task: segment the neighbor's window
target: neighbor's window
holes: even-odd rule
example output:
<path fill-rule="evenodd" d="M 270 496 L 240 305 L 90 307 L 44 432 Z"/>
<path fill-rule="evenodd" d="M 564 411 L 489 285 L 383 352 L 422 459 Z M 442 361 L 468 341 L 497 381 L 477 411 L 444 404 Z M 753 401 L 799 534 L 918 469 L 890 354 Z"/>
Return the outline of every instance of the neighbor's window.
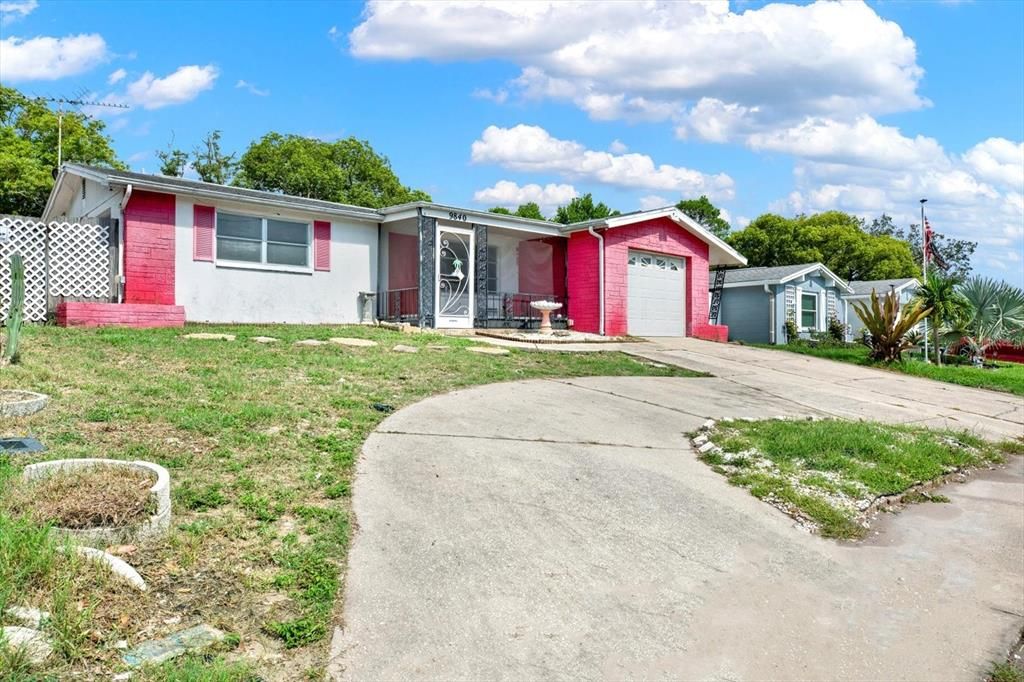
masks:
<path fill-rule="evenodd" d="M 308 267 L 310 234 L 309 224 L 278 219 L 270 219 L 229 213 L 218 211 L 216 231 L 217 259 L 248 263 Z"/>
<path fill-rule="evenodd" d="M 499 257 L 497 247 L 488 246 L 486 253 L 486 291 L 493 293 L 498 291 L 498 281 L 499 283 L 498 268 Z"/>
<path fill-rule="evenodd" d="M 817 326 L 817 308 L 818 296 L 815 294 L 802 294 L 801 301 L 801 326 L 806 329 L 815 329 Z"/>

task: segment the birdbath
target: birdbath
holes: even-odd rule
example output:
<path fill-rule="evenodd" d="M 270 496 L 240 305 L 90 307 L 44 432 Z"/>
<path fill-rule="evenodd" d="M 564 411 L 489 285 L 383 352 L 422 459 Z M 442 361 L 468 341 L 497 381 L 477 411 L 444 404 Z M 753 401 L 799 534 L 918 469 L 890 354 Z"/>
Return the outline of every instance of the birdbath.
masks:
<path fill-rule="evenodd" d="M 550 320 L 550 313 L 562 308 L 562 304 L 551 301 L 533 301 L 529 305 L 540 312 L 542 317 L 539 330 L 541 334 L 547 335 L 551 335 L 553 332 Z"/>

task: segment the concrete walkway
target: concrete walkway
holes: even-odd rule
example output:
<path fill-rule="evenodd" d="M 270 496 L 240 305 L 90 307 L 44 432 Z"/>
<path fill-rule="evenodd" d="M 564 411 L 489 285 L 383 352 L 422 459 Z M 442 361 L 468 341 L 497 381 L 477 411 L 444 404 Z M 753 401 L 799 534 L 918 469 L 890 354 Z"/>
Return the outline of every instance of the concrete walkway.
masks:
<path fill-rule="evenodd" d="M 1024 623 L 1024 468 L 1022 460 L 944 490 L 952 504 L 917 505 L 880 521 L 872 538 L 855 546 L 808 536 L 783 515 L 724 480 L 696 459 L 684 436 L 707 417 L 801 415 L 830 411 L 839 396 L 856 406 L 849 414 L 872 414 L 901 420 L 888 380 L 868 370 L 830 363 L 870 378 L 825 373 L 829 368 L 782 370 L 781 388 L 749 368 L 757 359 L 708 356 L 699 342 L 652 343 L 643 353 L 659 361 L 703 364 L 720 378 L 596 378 L 532 381 L 479 387 L 432 398 L 393 414 L 366 442 L 358 467 L 354 500 L 357 528 L 349 562 L 343 623 L 335 631 L 328 671 L 332 679 L 372 680 L 423 679 L 978 680 L 990 662 L 1003 656 Z M 964 419 L 987 433 L 1002 433 L 1015 423 L 996 405 L 975 406 L 991 394 L 956 388 L 948 395 L 914 379 L 907 390 L 923 393 L 917 418 L 930 422 L 960 417 L 955 401 L 973 406 Z M 795 400 L 797 385 L 809 388 Z"/>

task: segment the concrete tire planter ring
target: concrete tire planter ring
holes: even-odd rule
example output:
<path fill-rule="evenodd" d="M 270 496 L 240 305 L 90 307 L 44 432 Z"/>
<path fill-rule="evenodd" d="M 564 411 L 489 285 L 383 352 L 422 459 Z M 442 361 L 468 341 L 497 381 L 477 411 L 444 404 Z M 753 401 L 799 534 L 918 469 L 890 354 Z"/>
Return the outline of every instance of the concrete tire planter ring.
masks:
<path fill-rule="evenodd" d="M 148 491 L 156 511 L 144 520 L 133 524 L 117 527 L 107 526 L 79 529 L 55 527 L 57 531 L 75 539 L 85 545 L 104 547 L 113 544 L 127 544 L 160 538 L 166 535 L 170 526 L 171 515 L 169 474 L 164 467 L 150 462 L 94 458 L 90 459 L 70 459 L 46 461 L 26 466 L 22 477 L 27 481 L 38 480 L 59 472 L 72 472 L 99 466 L 134 468 L 157 477 Z"/>
<path fill-rule="evenodd" d="M 0 393 L 0 417 L 22 417 L 31 415 L 43 409 L 49 403 L 49 396 L 31 391 L 7 389 L 2 389 Z"/>

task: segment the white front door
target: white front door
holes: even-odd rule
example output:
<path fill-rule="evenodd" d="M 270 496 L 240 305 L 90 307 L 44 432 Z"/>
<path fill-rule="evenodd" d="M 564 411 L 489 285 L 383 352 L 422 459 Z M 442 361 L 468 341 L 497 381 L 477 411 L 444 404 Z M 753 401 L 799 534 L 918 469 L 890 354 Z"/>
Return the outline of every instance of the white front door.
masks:
<path fill-rule="evenodd" d="M 685 334 L 685 259 L 631 250 L 628 255 L 627 300 L 627 321 L 629 334 L 640 336 L 680 336 Z"/>
<path fill-rule="evenodd" d="M 472 328 L 474 307 L 473 281 L 474 265 L 474 232 L 470 230 L 438 225 L 436 235 L 436 255 L 435 324 L 436 328 Z"/>

